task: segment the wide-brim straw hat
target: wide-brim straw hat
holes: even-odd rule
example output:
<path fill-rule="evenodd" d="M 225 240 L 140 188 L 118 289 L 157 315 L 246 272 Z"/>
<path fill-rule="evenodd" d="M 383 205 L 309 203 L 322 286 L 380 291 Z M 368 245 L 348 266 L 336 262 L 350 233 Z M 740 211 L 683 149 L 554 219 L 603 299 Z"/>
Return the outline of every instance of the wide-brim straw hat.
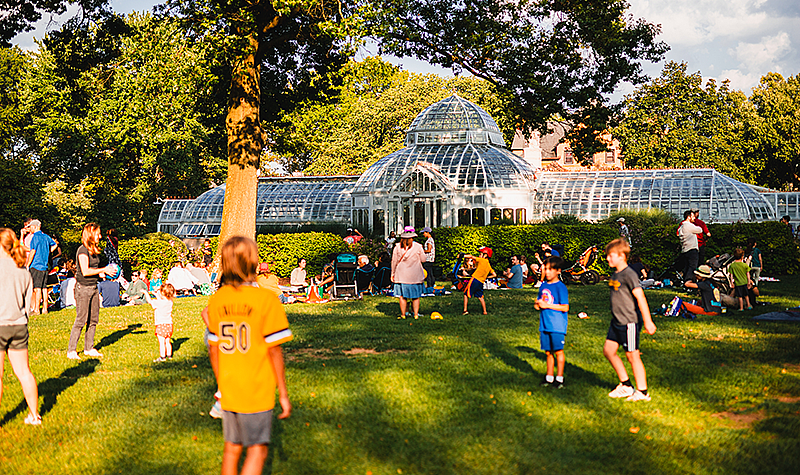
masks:
<path fill-rule="evenodd" d="M 710 266 L 706 265 L 700 265 L 694 272 L 697 276 L 705 278 L 710 278 L 712 274 L 712 270 Z"/>
<path fill-rule="evenodd" d="M 409 238 L 414 238 L 418 236 L 415 231 L 414 227 L 410 226 L 406 226 L 403 230 L 399 237 L 402 239 Z"/>

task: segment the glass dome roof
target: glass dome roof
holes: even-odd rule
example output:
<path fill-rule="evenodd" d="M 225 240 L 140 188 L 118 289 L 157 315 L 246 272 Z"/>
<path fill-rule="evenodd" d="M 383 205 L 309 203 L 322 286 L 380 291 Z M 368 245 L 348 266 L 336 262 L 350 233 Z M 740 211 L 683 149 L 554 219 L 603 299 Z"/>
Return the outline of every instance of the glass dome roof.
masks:
<path fill-rule="evenodd" d="M 350 190 L 355 182 L 355 177 L 295 177 L 291 178 L 263 178 L 259 180 L 257 195 L 257 204 L 256 225 L 281 224 L 325 223 L 347 222 L 350 218 L 351 206 Z M 182 200 L 178 203 L 165 202 L 159 222 L 166 224 L 174 222 L 181 223 L 174 234 L 182 236 L 215 235 L 219 234 L 224 202 L 225 184 L 204 192 L 194 200 Z"/>
<path fill-rule="evenodd" d="M 560 214 L 571 214 L 587 220 L 600 220 L 621 209 L 637 209 L 660 208 L 682 218 L 684 211 L 693 208 L 699 209 L 701 218 L 710 222 L 762 221 L 775 219 L 775 211 L 763 194 L 758 192 L 748 185 L 726 176 L 712 169 L 664 169 L 660 170 L 636 170 L 581 172 L 544 172 L 535 185 L 533 219 L 541 219 Z"/>
<path fill-rule="evenodd" d="M 446 182 L 452 190 L 482 190 L 490 188 L 531 189 L 535 171 L 530 163 L 506 149 L 501 133 L 495 122 L 483 109 L 471 102 L 454 95 L 428 107 L 414 119 L 407 133 L 406 147 L 382 158 L 365 171 L 354 187 L 353 192 L 388 191 L 405 175 L 422 163 Z"/>

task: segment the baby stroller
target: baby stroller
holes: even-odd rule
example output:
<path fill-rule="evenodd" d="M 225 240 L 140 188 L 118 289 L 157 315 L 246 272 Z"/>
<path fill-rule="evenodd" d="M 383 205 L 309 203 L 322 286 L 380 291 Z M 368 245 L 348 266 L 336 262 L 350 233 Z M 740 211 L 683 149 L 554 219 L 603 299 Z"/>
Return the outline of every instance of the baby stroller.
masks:
<path fill-rule="evenodd" d="M 594 285 L 598 283 L 600 279 L 600 274 L 596 271 L 588 268 L 595 262 L 598 255 L 598 247 L 594 245 L 585 250 L 571 267 L 563 270 L 560 275 L 561 280 L 567 283 L 580 283 L 583 285 Z"/>
<path fill-rule="evenodd" d="M 735 259 L 731 254 L 727 253 L 722 254 L 708 259 L 707 263 L 712 269 L 712 274 L 710 279 L 713 283 L 714 287 L 724 294 L 729 294 L 731 290 L 731 279 L 728 271 L 728 267 Z"/>
<path fill-rule="evenodd" d="M 334 271 L 334 278 L 333 285 L 330 292 L 331 299 L 339 299 L 358 298 L 358 292 L 355 278 L 357 255 L 350 253 L 341 253 L 336 255 L 333 261 Z"/>

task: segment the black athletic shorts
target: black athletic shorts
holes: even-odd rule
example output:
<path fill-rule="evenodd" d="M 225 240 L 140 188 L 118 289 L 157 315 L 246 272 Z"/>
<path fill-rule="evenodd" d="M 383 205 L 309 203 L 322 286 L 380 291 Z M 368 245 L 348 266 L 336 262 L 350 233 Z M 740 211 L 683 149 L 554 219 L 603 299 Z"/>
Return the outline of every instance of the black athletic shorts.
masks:
<path fill-rule="evenodd" d="M 31 268 L 29 271 L 31 275 L 34 289 L 41 289 L 46 288 L 48 272 L 46 271 L 41 271 Z"/>
<path fill-rule="evenodd" d="M 616 342 L 623 347 L 626 352 L 635 351 L 639 349 L 639 335 L 642 325 L 638 323 L 630 323 L 626 325 L 617 324 L 615 319 L 612 319 L 607 335 L 607 339 Z"/>

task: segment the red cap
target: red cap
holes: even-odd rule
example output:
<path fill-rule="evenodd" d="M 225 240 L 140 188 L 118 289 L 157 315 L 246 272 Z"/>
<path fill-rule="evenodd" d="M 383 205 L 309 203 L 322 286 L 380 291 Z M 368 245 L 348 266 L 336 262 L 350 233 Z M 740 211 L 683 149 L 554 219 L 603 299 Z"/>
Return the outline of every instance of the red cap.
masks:
<path fill-rule="evenodd" d="M 269 267 L 268 263 L 264 262 L 262 263 L 260 263 L 259 266 L 258 272 L 261 273 L 265 273 L 269 271 Z"/>
<path fill-rule="evenodd" d="M 492 249 L 488 247 L 483 247 L 478 250 L 480 253 L 484 253 L 488 256 L 487 257 L 491 258 L 493 253 Z"/>

